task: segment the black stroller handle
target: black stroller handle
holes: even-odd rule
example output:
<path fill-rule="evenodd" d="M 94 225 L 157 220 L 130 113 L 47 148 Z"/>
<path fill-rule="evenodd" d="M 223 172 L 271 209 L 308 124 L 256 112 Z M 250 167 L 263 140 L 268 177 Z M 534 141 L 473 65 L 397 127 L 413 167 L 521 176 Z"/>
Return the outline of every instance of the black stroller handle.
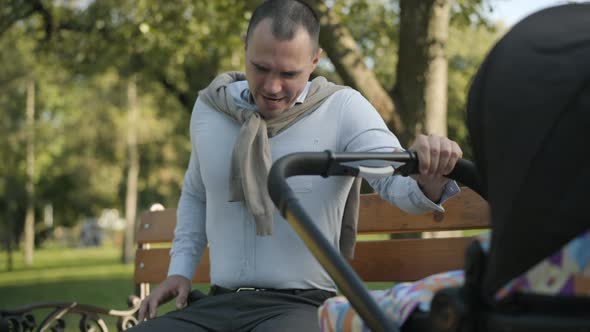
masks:
<path fill-rule="evenodd" d="M 330 242 L 324 237 L 298 201 L 286 180 L 288 177 L 300 175 L 345 176 L 380 177 L 392 175 L 398 175 L 406 176 L 417 173 L 418 167 L 417 153 L 411 151 L 382 153 L 334 153 L 326 150 L 325 152 L 307 152 L 290 154 L 281 158 L 274 163 L 270 171 L 268 181 L 268 190 L 271 198 L 283 217 L 288 221 L 312 253 L 332 278 L 340 290 L 349 300 L 353 307 L 372 331 L 399 331 L 395 324 L 385 316 L 368 292 L 360 278 Z M 480 182 L 474 164 L 467 160 L 462 159 L 457 162 L 454 170 L 447 176 L 470 187 L 481 195 L 480 190 Z"/>

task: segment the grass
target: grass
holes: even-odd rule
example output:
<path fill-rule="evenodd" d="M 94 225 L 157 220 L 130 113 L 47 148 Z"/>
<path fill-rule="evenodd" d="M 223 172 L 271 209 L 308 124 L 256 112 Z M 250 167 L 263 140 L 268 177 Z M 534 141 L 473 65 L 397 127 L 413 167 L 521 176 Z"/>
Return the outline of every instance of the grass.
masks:
<path fill-rule="evenodd" d="M 26 267 L 22 259 L 23 255 L 19 252 L 14 253 L 14 265 L 12 271 L 7 271 L 7 256 L 6 252 L 0 252 L 0 309 L 13 309 L 26 304 L 45 302 L 75 302 L 99 306 L 105 308 L 123 310 L 127 308 L 127 299 L 128 295 L 134 294 L 133 275 L 133 265 L 119 263 L 120 249 L 113 247 L 102 247 L 98 248 L 53 248 L 37 250 L 34 257 L 34 266 Z M 66 331 L 78 331 L 79 317 L 70 315 L 66 320 Z M 157 312 L 164 313 L 173 309 L 172 302 L 161 307 Z M 115 319 L 105 319 L 110 331 L 116 331 L 115 324 Z M 49 311 L 38 311 L 36 318 L 38 324 Z"/>
<path fill-rule="evenodd" d="M 22 252 L 15 252 L 13 256 L 14 262 L 12 271 L 7 271 L 7 256 L 6 252 L 0 252 L 0 309 L 13 309 L 27 304 L 45 302 L 75 302 L 99 306 L 105 308 L 123 310 L 127 308 L 127 296 L 134 294 L 133 275 L 133 265 L 119 263 L 120 249 L 113 247 L 101 247 L 97 248 L 49 248 L 37 250 L 34 257 L 34 265 L 30 267 L 24 265 Z M 66 321 L 66 331 L 78 331 L 79 316 L 68 315 Z M 393 283 L 368 283 L 368 287 L 372 289 L 382 289 L 390 287 Z M 174 300 L 158 309 L 160 315 L 174 309 Z M 106 318 L 106 323 L 110 331 L 116 331 L 115 319 Z M 49 311 L 37 311 L 36 322 L 40 322 Z M 194 285 L 203 291 L 207 289 L 208 285 Z"/>

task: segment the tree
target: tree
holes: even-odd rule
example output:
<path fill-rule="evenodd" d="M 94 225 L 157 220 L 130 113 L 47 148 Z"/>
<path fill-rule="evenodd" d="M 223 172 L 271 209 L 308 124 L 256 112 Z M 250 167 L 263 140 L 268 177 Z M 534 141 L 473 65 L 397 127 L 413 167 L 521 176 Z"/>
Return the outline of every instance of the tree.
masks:
<path fill-rule="evenodd" d="M 327 6 L 324 1 L 319 0 L 309 1 L 313 7 L 321 16 L 320 22 L 322 31 L 320 43 L 330 59 L 344 83 L 361 92 L 375 107 L 383 118 L 396 132 L 401 133 L 404 129 L 400 119 L 399 115 L 396 111 L 393 101 L 386 90 L 378 80 L 374 72 L 368 68 L 364 60 L 363 56 L 354 39 L 348 29 L 342 25 L 336 13 Z"/>
<path fill-rule="evenodd" d="M 505 29 L 502 25 L 490 27 L 479 25 L 468 28 L 456 24 L 451 26 L 449 37 L 448 50 L 449 68 L 448 99 L 448 122 L 449 136 L 458 141 L 463 149 L 464 154 L 464 158 L 472 159 L 472 154 L 468 138 L 467 129 L 465 125 L 465 107 L 467 95 L 471 79 L 475 74 L 480 65 L 491 46 L 499 39 Z"/>
<path fill-rule="evenodd" d="M 396 103 L 401 114 L 406 130 L 406 141 L 412 138 L 418 133 L 431 133 L 446 136 L 447 132 L 447 59 L 446 48 L 450 16 L 451 0 L 432 0 L 418 1 L 400 0 L 400 30 L 399 59 L 397 67 L 397 80 L 393 93 Z"/>
<path fill-rule="evenodd" d="M 239 33 L 225 35 L 228 30 L 245 28 L 243 21 L 238 25 L 226 19 L 213 20 L 217 24 L 210 24 L 209 18 L 220 17 L 231 11 L 243 14 L 241 5 L 235 6 L 231 0 L 212 3 L 186 1 L 173 3 L 117 1 L 90 2 L 88 7 L 79 8 L 70 6 L 73 2 L 48 1 L 30 2 L 12 1 L 13 8 L 2 8 L 0 15 L 8 19 L 2 22 L 0 33 L 3 42 L 23 41 L 36 44 L 26 54 L 48 60 L 38 66 L 49 73 L 38 81 L 39 131 L 38 139 L 52 146 L 39 146 L 39 162 L 36 192 L 38 205 L 51 202 L 54 207 L 57 224 L 72 225 L 85 216 L 98 215 L 103 207 L 125 207 L 129 214 L 136 213 L 126 197 L 134 190 L 127 190 L 127 182 L 132 182 L 134 171 L 124 175 L 127 163 L 126 145 L 128 128 L 125 112 L 128 108 L 128 99 L 119 92 L 134 75 L 142 76 L 135 89 L 142 91 L 142 116 L 134 123 L 137 130 L 137 149 L 141 146 L 142 154 L 137 153 L 137 165 L 141 164 L 145 174 L 139 174 L 133 187 L 137 187 L 137 206 L 144 208 L 157 201 L 169 206 L 176 205 L 190 149 L 186 126 L 196 94 L 223 66 L 228 69 L 241 65 L 241 42 Z M 17 94 L 6 90 L 6 105 L 12 102 Z M 0 77 L 0 83 L 7 81 L 14 82 L 15 73 Z M 17 165 L 9 167 L 11 172 L 18 173 Z M 215 47 L 206 46 L 211 42 L 220 44 Z M 24 199 L 14 197 L 16 202 L 23 203 Z M 8 136 L 16 138 L 16 130 Z M 44 140 L 45 134 L 53 139 Z M 185 22 L 179 25 L 179 18 Z"/>
<path fill-rule="evenodd" d="M 0 45 L 4 51 L 0 56 L 1 62 L 12 64 L 0 67 L 0 84 L 4 93 L 0 97 L 0 127 L 3 133 L 0 137 L 0 157 L 3 161 L 0 166 L 1 191 L 0 214 L 2 221 L 0 228 L 7 235 L 2 237 L 9 251 L 24 232 L 26 262 L 31 261 L 34 242 L 42 240 L 38 235 L 45 230 L 31 218 L 47 204 L 55 206 L 56 219 L 60 225 L 72 225 L 82 216 L 93 210 L 97 212 L 96 206 L 104 206 L 104 186 L 112 182 L 108 180 L 115 178 L 118 171 L 110 172 L 107 181 L 100 177 L 101 172 L 96 169 L 107 169 L 102 162 L 95 162 L 87 157 L 89 151 L 106 150 L 114 140 L 106 135 L 104 141 L 88 142 L 85 138 L 98 130 L 111 131 L 114 126 L 109 121 L 99 120 L 94 123 L 85 123 L 81 121 L 99 113 L 88 112 L 88 105 L 99 105 L 100 95 L 92 96 L 99 90 L 84 86 L 84 79 L 75 78 L 53 61 L 50 53 L 40 57 L 39 43 L 28 34 L 31 25 L 35 24 L 34 20 L 15 26 L 0 37 Z M 116 183 L 110 191 L 113 196 L 109 202 L 117 202 L 117 188 Z M 106 104 L 101 99 L 101 108 Z M 88 184 L 94 180 L 96 185 Z M 36 78 L 33 86 L 32 77 Z M 100 149 L 94 148 L 100 144 Z"/>
<path fill-rule="evenodd" d="M 5 241 L 9 254 L 9 261 L 11 261 L 12 244 L 17 241 L 13 239 L 24 232 L 24 243 L 25 265 L 31 265 L 33 261 L 35 230 L 35 211 L 36 205 L 35 188 L 38 177 L 35 168 L 37 132 L 36 116 L 37 98 L 36 83 L 37 69 L 30 54 L 26 54 L 34 47 L 34 43 L 18 40 L 22 35 L 19 31 L 9 35 L 15 38 L 8 41 L 0 40 L 0 46 L 4 50 L 0 58 L 1 62 L 12 64 L 0 69 L 0 86 L 5 94 L 0 97 L 0 107 L 3 111 L 0 120 L 0 127 L 3 133 L 0 143 L 3 147 L 1 155 L 3 167 L 0 167 L 0 175 L 3 185 L 3 199 L 0 205 L 3 222 L 0 228 L 6 232 Z"/>
<path fill-rule="evenodd" d="M 408 145 L 417 133 L 429 133 L 446 134 L 447 128 L 447 44 L 449 21 L 468 29 L 487 24 L 481 13 L 486 5 L 485 0 L 436 0 L 416 1 L 408 0 L 390 1 L 336 0 L 330 9 L 322 0 L 309 0 L 310 5 L 321 14 L 322 44 L 335 68 L 344 83 L 358 89 L 375 105 L 395 105 L 393 116 L 384 116 L 390 126 L 398 136 L 404 145 Z M 388 76 L 395 76 L 395 81 L 389 82 L 376 72 L 368 68 L 367 63 L 386 63 L 388 58 L 397 58 L 397 71 L 389 72 Z M 380 31 L 375 26 L 382 27 L 381 33 L 354 36 L 365 31 L 367 22 L 371 22 L 371 31 Z M 379 93 L 379 97 L 375 97 L 374 91 L 387 91 L 387 94 Z M 399 39 L 399 49 L 393 46 L 383 47 L 388 44 L 396 44 Z M 370 52 L 370 47 L 381 52 Z M 374 81 L 373 77 L 382 77 Z M 343 16 L 347 18 L 343 23 Z"/>
<path fill-rule="evenodd" d="M 9 220 L 16 220 L 9 234 L 21 234 L 26 213 L 26 196 L 25 151 L 19 146 L 25 144 L 26 77 L 36 77 L 36 121 L 35 210 L 50 202 L 54 207 L 56 224 L 70 226 L 86 216 L 97 216 L 104 207 L 124 209 L 131 221 L 132 210 L 145 209 L 155 202 L 170 206 L 176 205 L 190 149 L 187 131 L 190 112 L 197 95 L 219 72 L 243 68 L 243 46 L 241 38 L 257 0 L 238 1 L 222 0 L 212 2 L 185 0 L 171 2 L 106 0 L 83 2 L 49 0 L 11 1 L 0 9 L 0 60 L 14 65 L 0 67 L 0 85 L 5 93 L 0 95 L 1 129 L 0 143 L 7 148 L 0 151 L 4 163 L 0 163 L 1 191 L 9 193 L 0 204 L 4 231 L 11 228 Z M 462 123 L 464 97 L 469 78 L 479 63 L 493 34 L 477 23 L 482 0 L 455 0 L 450 7 L 451 34 L 447 43 L 443 37 L 430 37 L 428 27 L 434 26 L 430 19 L 441 0 L 418 1 L 378 0 L 308 0 L 321 13 L 322 35 L 321 43 L 330 60 L 323 58 L 318 72 L 358 89 L 375 105 L 393 130 L 407 146 L 417 128 L 425 131 L 428 105 L 448 106 L 449 136 L 465 141 L 466 134 Z M 426 84 L 419 85 L 416 81 L 437 76 L 427 65 L 411 62 L 433 62 L 437 59 L 449 59 L 449 84 L 435 96 L 448 91 L 448 102 L 431 102 Z M 131 98 L 126 94 L 135 76 L 135 91 L 141 91 L 141 98 L 137 97 L 137 107 L 142 113 L 135 122 L 137 158 L 141 171 L 133 184 L 131 149 L 128 143 Z M 419 58 L 410 52 L 417 36 L 423 39 Z M 136 199 L 132 198 L 133 187 L 137 187 Z M 469 48 L 460 41 L 471 40 Z M 415 111 L 423 106 L 423 115 Z M 436 34 L 443 30 L 432 28 Z"/>
<path fill-rule="evenodd" d="M 127 135 L 128 164 L 125 206 L 125 218 L 126 222 L 125 233 L 122 252 L 122 261 L 125 263 L 131 263 L 134 259 L 134 240 L 137 210 L 138 180 L 140 167 L 138 153 L 137 127 L 139 116 L 139 110 L 137 90 L 136 77 L 132 76 L 128 82 L 127 90 L 128 108 Z"/>
<path fill-rule="evenodd" d="M 35 163 L 35 81 L 30 77 L 27 83 L 26 98 L 27 96 L 26 107 L 26 148 L 27 152 L 26 161 L 26 182 L 27 204 L 24 231 L 24 235 L 25 239 L 24 244 L 25 264 L 30 267 L 33 263 L 34 244 L 35 234 L 35 186 L 34 181 L 35 171 L 34 167 Z"/>

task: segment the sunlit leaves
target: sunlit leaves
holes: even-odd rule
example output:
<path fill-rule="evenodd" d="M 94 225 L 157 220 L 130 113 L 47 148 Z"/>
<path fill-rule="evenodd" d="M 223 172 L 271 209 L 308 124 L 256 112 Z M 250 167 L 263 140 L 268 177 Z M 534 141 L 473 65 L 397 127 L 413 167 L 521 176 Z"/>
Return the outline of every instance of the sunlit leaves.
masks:
<path fill-rule="evenodd" d="M 37 180 L 39 204 L 52 201 L 58 223 L 71 224 L 86 214 L 98 214 L 102 208 L 122 207 L 125 188 L 126 91 L 127 78 L 135 74 L 137 78 L 141 117 L 138 122 L 140 151 L 139 208 L 143 209 L 156 201 L 172 206 L 176 205 L 190 149 L 188 134 L 189 113 L 198 93 L 221 71 L 242 69 L 244 63 L 242 37 L 253 9 L 259 0 L 178 0 L 172 1 L 134 0 L 61 1 L 55 0 L 8 0 L 8 4 L 0 6 L 0 87 L 3 92 L 0 96 L 0 161 L 0 194 L 10 193 L 12 202 L 23 204 L 24 158 L 24 137 L 25 79 L 33 75 L 37 82 Z M 485 14 L 493 0 L 457 0 L 453 8 L 452 27 L 448 44 L 449 74 L 449 134 L 464 143 L 463 108 L 469 80 L 496 36 L 495 32 L 486 29 Z M 330 4 L 359 46 L 366 62 L 388 91 L 395 83 L 399 35 L 399 2 L 395 0 L 331 0 Z M 321 65 L 324 75 L 336 77 L 329 65 Z"/>

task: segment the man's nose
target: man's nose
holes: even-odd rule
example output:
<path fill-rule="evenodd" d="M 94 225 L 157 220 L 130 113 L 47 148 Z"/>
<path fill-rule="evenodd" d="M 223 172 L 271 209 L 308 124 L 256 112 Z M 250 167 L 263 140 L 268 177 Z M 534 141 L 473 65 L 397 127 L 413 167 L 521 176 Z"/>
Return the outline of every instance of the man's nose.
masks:
<path fill-rule="evenodd" d="M 282 84 L 280 78 L 277 77 L 273 75 L 269 75 L 265 81 L 264 88 L 265 95 L 266 94 L 276 94 L 280 93 L 282 88 Z"/>

